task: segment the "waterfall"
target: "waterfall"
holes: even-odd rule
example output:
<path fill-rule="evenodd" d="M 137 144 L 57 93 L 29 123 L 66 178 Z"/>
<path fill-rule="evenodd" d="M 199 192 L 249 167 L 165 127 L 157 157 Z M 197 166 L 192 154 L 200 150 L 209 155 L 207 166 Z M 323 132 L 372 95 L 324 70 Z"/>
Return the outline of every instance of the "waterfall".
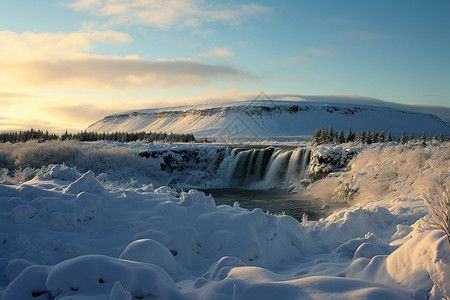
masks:
<path fill-rule="evenodd" d="M 302 148 L 292 149 L 275 149 L 271 147 L 263 149 L 244 149 L 240 148 L 228 149 L 225 152 L 225 156 L 218 169 L 217 176 L 223 180 L 228 187 L 233 187 L 251 189 L 268 189 L 274 187 L 283 189 L 287 189 L 293 184 L 298 183 L 305 177 L 309 167 L 309 159 L 310 153 L 309 149 Z"/>

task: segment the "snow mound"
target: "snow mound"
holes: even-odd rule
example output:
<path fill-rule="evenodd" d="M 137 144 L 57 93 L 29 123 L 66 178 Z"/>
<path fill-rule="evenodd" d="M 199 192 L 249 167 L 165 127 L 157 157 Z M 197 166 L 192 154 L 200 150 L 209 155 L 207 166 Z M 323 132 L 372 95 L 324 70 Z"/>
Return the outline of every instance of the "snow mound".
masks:
<path fill-rule="evenodd" d="M 436 231 L 431 232 L 426 232 L 418 233 L 405 243 L 388 257 L 386 263 L 387 271 L 392 278 L 402 286 L 412 291 L 413 297 L 417 299 L 427 299 L 427 295 L 423 291 L 429 291 L 436 284 L 449 295 L 450 289 L 450 283 L 448 279 L 450 272 L 450 249 L 447 237 L 442 232 Z"/>
<path fill-rule="evenodd" d="M 70 184 L 64 191 L 65 193 L 76 194 L 83 192 L 85 192 L 100 193 L 104 191 L 104 189 L 102 185 L 98 182 L 93 171 L 88 171 L 80 177 L 75 181 Z"/>
<path fill-rule="evenodd" d="M 44 294 L 48 297 L 91 297 L 101 294 L 118 294 L 120 287 L 115 284 L 119 281 L 123 289 L 125 295 L 127 290 L 132 297 L 139 299 L 146 297 L 157 297 L 161 299 L 173 299 L 178 293 L 175 283 L 161 268 L 155 265 L 122 260 L 105 256 L 95 255 L 86 255 L 65 261 L 52 267 L 33 266 L 26 269 L 8 286 L 3 295 L 3 299 L 33 299 Z"/>
<path fill-rule="evenodd" d="M 176 262 L 172 254 L 166 247 L 159 243 L 151 239 L 143 239 L 132 242 L 128 245 L 118 258 L 123 259 L 158 265 L 168 273 L 174 275 L 176 270 Z"/>
<path fill-rule="evenodd" d="M 54 165 L 50 165 L 47 167 L 43 167 L 39 172 L 38 170 L 37 176 L 39 180 L 45 180 L 58 179 L 64 181 L 73 181 L 80 177 L 80 175 L 76 168 L 70 168 L 63 164 L 56 164 Z"/>
<path fill-rule="evenodd" d="M 408 293 L 399 288 L 395 288 L 389 285 L 364 281 L 355 279 L 343 278 L 327 276 L 315 276 L 291 280 L 287 280 L 285 276 L 278 275 L 268 270 L 256 267 L 237 267 L 232 269 L 228 275 L 224 280 L 216 282 L 211 282 L 208 290 L 205 285 L 206 292 L 200 299 L 393 299 L 410 299 Z M 216 296 L 221 294 L 220 298 Z"/>

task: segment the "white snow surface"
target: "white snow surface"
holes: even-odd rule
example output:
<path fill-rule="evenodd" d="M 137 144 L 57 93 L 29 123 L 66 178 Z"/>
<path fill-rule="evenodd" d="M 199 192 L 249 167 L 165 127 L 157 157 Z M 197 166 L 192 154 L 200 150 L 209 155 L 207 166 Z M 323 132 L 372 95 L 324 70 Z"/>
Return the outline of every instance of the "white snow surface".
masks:
<path fill-rule="evenodd" d="M 252 139 L 300 137 L 310 135 L 318 128 L 331 128 L 347 132 L 350 127 L 354 132 L 364 130 L 392 132 L 392 134 L 399 137 L 404 129 L 409 135 L 413 132 L 417 135 L 424 133 L 428 135 L 450 135 L 450 127 L 435 115 L 406 111 L 394 108 L 352 104 L 301 101 L 261 100 L 251 100 L 225 103 L 133 110 L 108 116 L 89 126 L 88 131 L 106 132 L 123 131 L 127 132 L 144 131 L 184 133 L 190 133 L 198 137 L 212 137 L 219 141 L 227 141 L 231 139 Z"/>
<path fill-rule="evenodd" d="M 106 184 L 103 177 L 90 171 L 81 173 L 75 168 L 57 164 L 34 172 L 35 177 L 16 184 L 5 182 L 0 185 L 0 299 L 296 299 L 442 299 L 442 293 L 450 295 L 450 244 L 442 232 L 430 229 L 428 215 L 422 198 L 429 192 L 427 183 L 430 178 L 444 178 L 448 183 L 450 171 L 450 144 L 443 142 L 426 146 L 386 144 L 367 147 L 353 160 L 349 170 L 314 183 L 308 188 L 310 193 L 321 193 L 331 201 L 348 200 L 348 206 L 335 212 L 325 219 L 299 222 L 290 216 L 266 214 L 260 208 L 249 211 L 238 206 L 216 206 L 213 198 L 195 190 L 179 193 L 166 186 L 138 186 L 133 182 L 116 185 Z M 314 149 L 323 154 L 336 150 L 335 145 Z"/>

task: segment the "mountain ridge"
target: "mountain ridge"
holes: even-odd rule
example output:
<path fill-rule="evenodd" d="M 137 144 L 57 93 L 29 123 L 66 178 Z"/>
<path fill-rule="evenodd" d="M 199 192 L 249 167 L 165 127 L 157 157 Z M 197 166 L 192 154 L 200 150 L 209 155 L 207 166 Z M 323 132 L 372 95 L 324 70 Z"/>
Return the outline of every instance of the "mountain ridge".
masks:
<path fill-rule="evenodd" d="M 178 106 L 133 110 L 110 115 L 89 126 L 87 130 L 103 132 L 120 131 L 160 131 L 180 133 L 191 133 L 198 137 L 264 137 L 297 136 L 311 135 L 316 128 L 328 128 L 332 126 L 337 130 L 371 130 L 390 131 L 395 135 L 399 135 L 404 130 L 409 133 L 433 135 L 450 135 L 450 127 L 436 115 L 402 110 L 397 108 L 378 106 L 320 102 L 275 100 L 249 100 L 220 103 Z"/>

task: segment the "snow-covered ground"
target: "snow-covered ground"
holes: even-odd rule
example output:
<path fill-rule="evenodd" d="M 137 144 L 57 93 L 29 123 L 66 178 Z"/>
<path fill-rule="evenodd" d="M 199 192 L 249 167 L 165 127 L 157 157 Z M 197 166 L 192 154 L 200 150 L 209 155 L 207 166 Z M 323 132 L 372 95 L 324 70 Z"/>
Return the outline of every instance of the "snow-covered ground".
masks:
<path fill-rule="evenodd" d="M 143 151 L 193 147 L 189 145 L 121 145 L 105 143 L 84 144 L 73 143 L 20 146 L 4 145 L 0 152 L 0 164 L 21 166 L 15 177 L 3 170 L 3 182 L 0 187 L 0 299 L 11 299 L 335 299 L 442 299 L 441 291 L 450 295 L 450 245 L 444 233 L 430 228 L 424 197 L 437 197 L 439 191 L 433 189 L 432 181 L 441 180 L 448 185 L 450 178 L 450 146 L 447 141 L 426 146 L 415 144 L 400 145 L 390 144 L 368 146 L 363 149 L 349 145 L 319 147 L 311 149 L 312 157 L 334 153 L 348 153 L 350 148 L 360 151 L 345 172 L 335 172 L 309 186 L 307 192 L 332 201 L 348 201 L 348 206 L 319 221 L 308 221 L 306 217 L 301 223 L 289 216 L 267 214 L 260 209 L 248 210 L 235 206 L 216 206 L 213 198 L 195 190 L 180 192 L 164 185 L 167 179 L 159 167 L 160 160 L 138 158 L 137 153 Z M 32 163 L 46 161 L 49 165 L 42 168 Z M 51 162 L 57 157 L 69 163 L 61 164 Z M 204 145 L 206 151 L 217 146 Z"/>
<path fill-rule="evenodd" d="M 322 102 L 267 100 L 252 100 L 200 105 L 145 109 L 130 111 L 107 116 L 88 127 L 88 131 L 106 132 L 123 131 L 146 131 L 188 133 L 193 134 L 197 137 L 208 137 L 224 142 L 241 138 L 256 141 L 272 138 L 276 139 L 289 140 L 310 135 L 313 131 L 319 128 L 329 128 L 333 126 L 335 130 L 342 130 L 346 132 L 351 128 L 354 132 L 372 130 L 390 132 L 395 136 L 399 137 L 404 129 L 409 136 L 413 133 L 419 136 L 423 133 L 430 136 L 443 134 L 446 138 L 450 133 L 450 127 L 435 115 L 406 111 L 390 107 L 372 106 L 357 104 L 330 103 L 325 96 Z"/>

